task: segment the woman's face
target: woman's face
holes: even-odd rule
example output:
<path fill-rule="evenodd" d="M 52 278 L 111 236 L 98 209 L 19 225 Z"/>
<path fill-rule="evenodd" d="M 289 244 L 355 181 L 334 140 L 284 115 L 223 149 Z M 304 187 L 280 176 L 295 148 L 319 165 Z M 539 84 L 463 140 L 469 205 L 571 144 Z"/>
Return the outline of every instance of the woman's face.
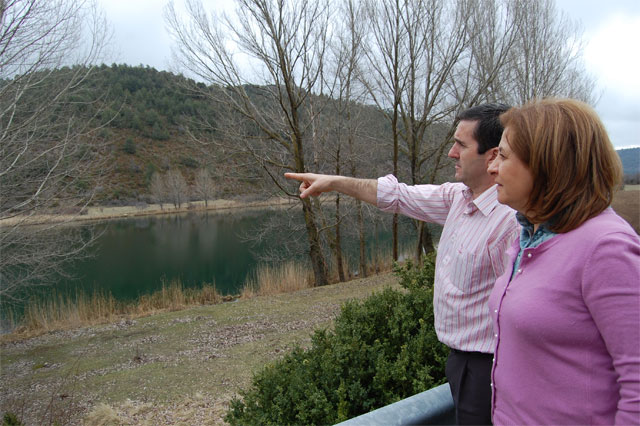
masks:
<path fill-rule="evenodd" d="M 525 207 L 529 199 L 533 186 L 533 177 L 527 165 L 512 151 L 508 141 L 509 128 L 505 128 L 499 146 L 498 155 L 493 162 L 489 165 L 488 172 L 494 177 L 495 181 L 498 185 L 497 189 L 499 202 L 505 204 L 518 211 L 526 216 Z"/>

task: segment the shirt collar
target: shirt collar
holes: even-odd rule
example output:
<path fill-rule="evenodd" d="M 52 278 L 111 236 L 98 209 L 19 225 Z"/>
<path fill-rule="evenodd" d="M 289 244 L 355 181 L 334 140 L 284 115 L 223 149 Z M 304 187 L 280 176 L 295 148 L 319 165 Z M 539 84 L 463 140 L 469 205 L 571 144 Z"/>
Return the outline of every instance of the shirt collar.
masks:
<path fill-rule="evenodd" d="M 548 228 L 549 224 L 548 222 L 542 223 L 534 233 L 534 224 L 529 221 L 524 215 L 519 212 L 516 212 L 516 218 L 521 226 L 520 247 L 522 248 L 536 246 L 552 237 L 556 235 L 556 234 Z"/>
<path fill-rule="evenodd" d="M 483 192 L 474 200 L 473 195 L 470 188 L 467 187 L 463 192 L 463 195 L 468 202 L 465 211 L 466 214 L 473 214 L 477 209 L 485 216 L 487 216 L 494 210 L 498 203 L 497 198 L 497 185 L 493 185 Z"/>

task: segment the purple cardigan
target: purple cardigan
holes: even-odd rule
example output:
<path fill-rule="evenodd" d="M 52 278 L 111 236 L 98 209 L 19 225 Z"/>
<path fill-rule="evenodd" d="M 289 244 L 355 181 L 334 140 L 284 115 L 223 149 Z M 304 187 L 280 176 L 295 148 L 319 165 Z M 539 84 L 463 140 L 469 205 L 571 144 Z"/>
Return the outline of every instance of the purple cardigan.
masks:
<path fill-rule="evenodd" d="M 640 424 L 640 239 L 629 225 L 610 208 L 572 231 L 558 235 L 534 248 L 525 249 L 519 271 L 509 283 L 512 267 L 498 279 L 489 300 L 497 340 L 492 377 L 492 415 L 494 424 Z M 519 249 L 517 240 L 508 251 L 512 266 Z"/>

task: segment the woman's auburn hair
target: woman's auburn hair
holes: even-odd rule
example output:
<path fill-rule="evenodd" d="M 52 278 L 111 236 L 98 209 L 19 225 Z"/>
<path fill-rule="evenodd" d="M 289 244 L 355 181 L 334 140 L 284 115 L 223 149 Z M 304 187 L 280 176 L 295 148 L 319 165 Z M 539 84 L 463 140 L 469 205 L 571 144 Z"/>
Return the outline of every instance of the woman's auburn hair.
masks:
<path fill-rule="evenodd" d="M 528 219 L 535 223 L 547 222 L 550 230 L 557 233 L 568 232 L 578 227 L 587 220 L 599 214 L 610 205 L 614 194 L 622 179 L 622 167 L 620 158 L 611 143 L 603 124 L 593 109 L 585 103 L 571 99 L 545 99 L 530 102 L 521 107 L 512 108 L 501 115 L 501 119 L 509 145 L 516 156 L 527 165 L 533 177 L 533 187 L 526 208 Z"/>

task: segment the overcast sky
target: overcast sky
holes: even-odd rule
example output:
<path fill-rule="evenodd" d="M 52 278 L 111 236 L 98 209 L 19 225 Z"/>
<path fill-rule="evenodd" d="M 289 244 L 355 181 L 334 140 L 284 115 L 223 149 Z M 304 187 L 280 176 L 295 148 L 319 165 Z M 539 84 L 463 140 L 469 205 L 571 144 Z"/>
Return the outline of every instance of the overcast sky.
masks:
<path fill-rule="evenodd" d="M 584 55 L 587 71 L 597 79 L 598 92 L 601 96 L 596 109 L 604 123 L 616 148 L 640 146 L 640 57 L 638 44 L 640 40 L 640 0 L 556 0 L 557 7 L 582 22 L 586 44 Z M 104 11 L 114 31 L 113 48 L 115 52 L 110 62 L 133 65 L 148 65 L 159 70 L 171 70 L 171 40 L 167 32 L 163 16 L 163 9 L 168 0 L 98 0 Z M 202 0 L 208 10 L 228 10 L 233 2 L 229 0 Z"/>

